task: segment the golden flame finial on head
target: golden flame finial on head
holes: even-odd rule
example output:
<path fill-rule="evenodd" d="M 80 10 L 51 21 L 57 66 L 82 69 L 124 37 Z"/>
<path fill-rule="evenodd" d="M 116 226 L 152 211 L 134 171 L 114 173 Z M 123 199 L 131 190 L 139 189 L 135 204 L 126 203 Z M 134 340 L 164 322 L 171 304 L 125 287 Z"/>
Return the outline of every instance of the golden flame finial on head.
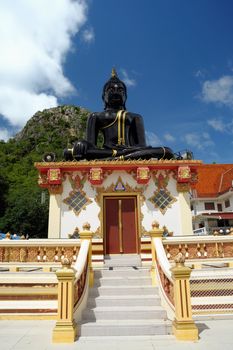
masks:
<path fill-rule="evenodd" d="M 118 77 L 117 74 L 116 69 L 114 67 L 112 68 L 111 77 Z"/>

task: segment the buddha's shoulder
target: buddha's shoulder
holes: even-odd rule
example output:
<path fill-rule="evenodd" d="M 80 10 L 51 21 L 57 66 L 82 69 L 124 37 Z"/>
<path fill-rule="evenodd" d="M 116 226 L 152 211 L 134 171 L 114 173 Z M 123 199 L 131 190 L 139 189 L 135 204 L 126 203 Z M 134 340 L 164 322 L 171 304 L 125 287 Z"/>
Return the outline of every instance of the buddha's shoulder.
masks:
<path fill-rule="evenodd" d="M 117 112 L 115 111 L 102 111 L 100 112 L 92 112 L 89 116 L 90 119 L 103 118 L 107 118 L 116 116 Z M 127 116 L 130 116 L 132 118 L 142 118 L 142 116 L 140 114 L 128 111 L 125 112 L 127 112 Z"/>
<path fill-rule="evenodd" d="M 134 118 L 134 117 L 137 118 L 142 118 L 142 117 L 139 113 L 135 113 L 133 112 L 127 111 L 127 114 Z"/>
<path fill-rule="evenodd" d="M 90 113 L 89 118 L 93 118 L 104 117 L 106 114 L 106 112 L 104 111 L 100 112 L 94 112 Z"/>

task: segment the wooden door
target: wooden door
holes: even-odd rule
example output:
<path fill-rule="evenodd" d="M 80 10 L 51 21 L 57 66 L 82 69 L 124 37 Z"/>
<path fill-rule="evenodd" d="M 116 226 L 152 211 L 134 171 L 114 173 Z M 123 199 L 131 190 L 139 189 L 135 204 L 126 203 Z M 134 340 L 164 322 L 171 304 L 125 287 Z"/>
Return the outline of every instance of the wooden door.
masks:
<path fill-rule="evenodd" d="M 136 202 L 136 197 L 125 197 L 108 197 L 104 198 L 104 218 L 105 226 L 104 224 L 105 235 L 104 233 L 105 241 L 105 254 L 122 254 L 137 253 L 138 240 L 137 227 Z"/>

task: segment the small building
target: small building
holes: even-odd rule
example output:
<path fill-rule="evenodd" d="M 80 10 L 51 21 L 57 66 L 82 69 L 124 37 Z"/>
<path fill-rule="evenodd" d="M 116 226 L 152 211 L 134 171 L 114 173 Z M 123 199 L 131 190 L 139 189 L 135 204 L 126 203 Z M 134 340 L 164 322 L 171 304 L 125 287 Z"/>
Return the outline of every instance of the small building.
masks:
<path fill-rule="evenodd" d="M 49 222 L 48 238 L 67 238 L 80 231 L 84 223 L 88 222 L 95 237 L 103 241 L 103 254 L 122 253 L 141 253 L 141 238 L 147 236 L 153 221 L 157 221 L 161 227 L 166 226 L 167 231 L 172 235 L 192 235 L 192 219 L 190 207 L 190 187 L 197 181 L 197 168 L 202 162 L 193 160 L 151 160 L 122 161 L 118 160 L 66 162 L 36 163 L 36 167 L 39 171 L 39 186 L 49 189 L 50 197 Z"/>
<path fill-rule="evenodd" d="M 224 234 L 227 234 L 230 227 L 233 227 L 233 164 L 209 164 L 207 165 L 202 165 L 198 167 L 198 181 L 196 185 L 192 190 L 191 205 L 193 220 L 193 225 L 194 233 L 199 234 L 205 233 L 210 234 L 217 230 Z"/>

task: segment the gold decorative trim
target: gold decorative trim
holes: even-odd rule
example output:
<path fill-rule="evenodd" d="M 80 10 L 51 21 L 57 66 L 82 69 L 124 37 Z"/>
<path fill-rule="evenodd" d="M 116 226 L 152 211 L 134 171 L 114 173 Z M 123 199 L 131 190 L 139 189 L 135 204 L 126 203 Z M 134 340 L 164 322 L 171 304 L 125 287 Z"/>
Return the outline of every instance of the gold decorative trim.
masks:
<path fill-rule="evenodd" d="M 191 177 L 191 170 L 189 166 L 180 166 L 178 169 L 178 177 L 180 181 L 190 179 Z"/>
<path fill-rule="evenodd" d="M 99 209 L 98 218 L 100 223 L 101 223 L 102 217 L 102 212 L 103 208 L 100 207 L 100 203 L 98 203 L 99 207 L 100 211 Z M 98 235 L 99 233 L 100 238 L 103 238 L 103 231 L 101 226 L 100 225 L 96 231 Z"/>
<path fill-rule="evenodd" d="M 140 194 L 141 200 L 141 201 L 145 201 L 145 197 L 143 194 L 143 188 L 141 188 L 137 187 L 133 188 L 129 185 L 128 184 L 123 182 L 121 176 L 119 176 L 116 182 L 117 183 L 112 183 L 111 185 L 106 188 L 104 186 L 97 188 L 96 186 L 96 190 L 97 196 L 96 194 L 95 200 L 99 205 L 101 208 L 101 195 L 104 193 L 108 193 L 108 195 L 114 194 L 117 195 L 125 194 L 126 195 L 130 193 L 131 195 L 134 194 Z M 117 185 L 117 184 L 122 183 L 124 187 L 124 191 L 116 191 L 115 189 Z"/>
<path fill-rule="evenodd" d="M 63 190 L 63 186 L 61 185 L 49 185 L 48 188 L 50 194 L 62 194 Z"/>
<path fill-rule="evenodd" d="M 109 124 L 101 128 L 101 130 L 108 128 L 109 128 L 115 124 L 117 121 L 118 127 L 118 145 L 125 145 L 125 122 L 127 111 L 123 110 L 119 110 L 116 115 L 116 118 Z M 116 156 L 116 154 L 114 151 L 116 151 L 117 150 L 113 150 L 113 153 L 114 153 L 113 156 Z"/>
<path fill-rule="evenodd" d="M 175 171 L 172 169 L 157 169 L 151 171 L 153 182 L 154 180 L 155 184 L 158 188 L 163 187 L 163 188 L 167 187 L 167 185 L 170 179 L 172 179 L 177 180 L 176 171 Z"/>
<path fill-rule="evenodd" d="M 119 177 L 116 183 L 114 190 L 114 192 L 119 192 L 117 193 L 121 192 L 124 192 L 126 189 L 125 184 L 123 182 L 121 177 Z"/>
<path fill-rule="evenodd" d="M 103 236 L 99 225 L 97 229 L 96 230 L 96 231 L 93 232 L 93 238 L 102 238 Z M 100 221 L 100 218 L 99 219 Z"/>
<path fill-rule="evenodd" d="M 178 183 L 177 181 L 177 187 L 176 185 L 177 191 L 178 192 L 189 192 L 190 190 L 190 183 Z"/>
<path fill-rule="evenodd" d="M 146 160 L 138 159 L 140 160 L 120 160 L 116 159 L 110 160 L 104 160 L 106 161 L 96 159 L 96 160 L 87 161 L 83 160 L 82 161 L 62 162 L 38 162 L 34 163 L 35 167 L 42 168 L 56 168 L 60 167 L 65 168 L 75 168 L 79 167 L 96 165 L 101 166 L 106 166 L 115 164 L 116 165 L 132 165 L 136 167 L 142 165 L 148 164 L 152 166 L 156 166 L 157 165 L 161 166 L 162 164 L 167 165 L 178 165 L 176 166 L 185 165 L 201 165 L 204 163 L 200 160 L 169 160 L 165 159 L 155 160 L 154 159 Z"/>
<path fill-rule="evenodd" d="M 150 178 L 149 169 L 148 167 L 138 167 L 137 172 L 139 174 L 137 174 L 140 179 L 142 180 L 146 180 Z"/>
<path fill-rule="evenodd" d="M 82 174 L 82 177 L 79 176 L 79 174 L 74 175 L 73 173 L 69 173 L 68 176 L 69 181 L 73 190 L 80 189 L 78 190 L 82 190 L 84 186 L 84 184 L 87 178 L 87 174 Z"/>
<path fill-rule="evenodd" d="M 148 233 L 146 229 L 145 228 L 142 223 L 144 218 L 144 214 L 142 212 L 141 208 L 143 205 L 145 201 L 145 199 L 144 195 L 140 195 L 139 200 L 140 208 L 139 212 L 140 218 L 139 224 L 140 222 L 139 230 L 141 234 L 139 235 L 142 237 L 147 235 Z"/>
<path fill-rule="evenodd" d="M 130 169 L 126 170 L 128 169 L 124 170 L 130 175 L 131 175 L 133 179 L 137 182 L 137 173 L 135 169 L 131 170 L 133 169 Z"/>
<path fill-rule="evenodd" d="M 50 171 L 49 169 L 48 177 L 49 181 L 53 182 L 54 181 L 60 180 L 61 172 L 60 174 L 60 169 L 51 169 Z"/>
<path fill-rule="evenodd" d="M 38 178 L 38 185 L 48 185 L 48 180 L 47 173 L 39 173 Z"/>

